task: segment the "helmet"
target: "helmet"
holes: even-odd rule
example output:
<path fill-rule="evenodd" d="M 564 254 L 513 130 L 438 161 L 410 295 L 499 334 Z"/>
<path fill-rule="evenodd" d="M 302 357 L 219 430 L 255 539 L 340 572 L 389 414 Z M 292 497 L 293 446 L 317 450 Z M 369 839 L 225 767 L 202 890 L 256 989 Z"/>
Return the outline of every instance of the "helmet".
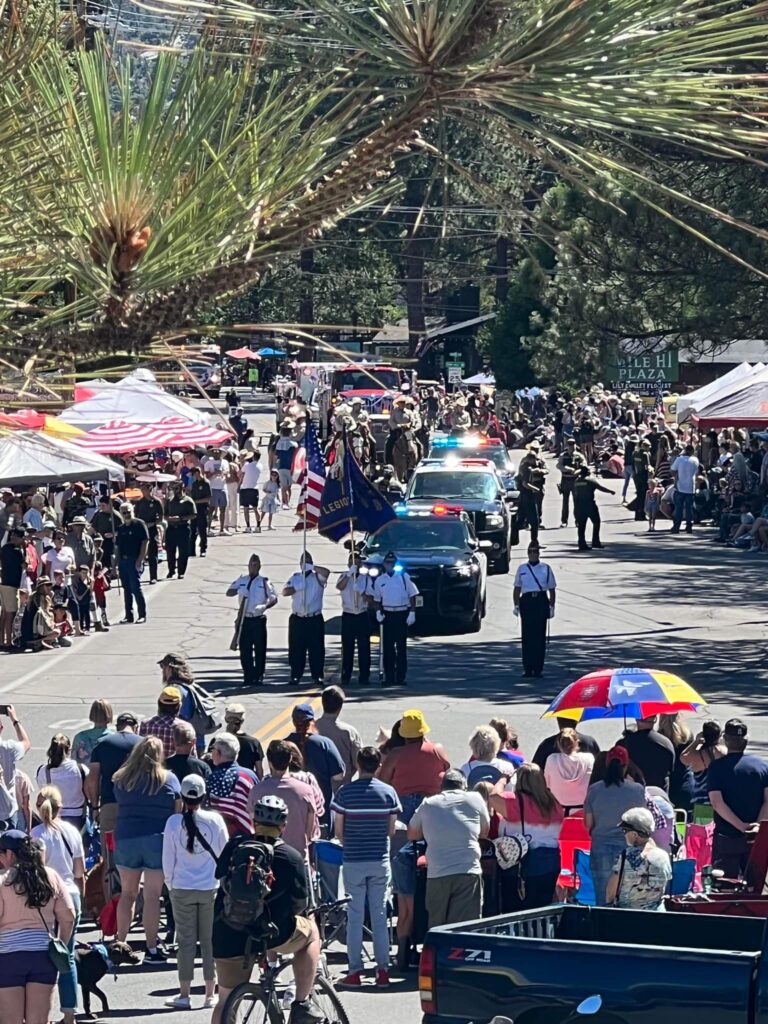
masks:
<path fill-rule="evenodd" d="M 284 800 L 274 795 L 266 795 L 257 799 L 253 807 L 253 819 L 255 824 L 275 826 L 285 825 L 288 818 L 288 807 Z"/>

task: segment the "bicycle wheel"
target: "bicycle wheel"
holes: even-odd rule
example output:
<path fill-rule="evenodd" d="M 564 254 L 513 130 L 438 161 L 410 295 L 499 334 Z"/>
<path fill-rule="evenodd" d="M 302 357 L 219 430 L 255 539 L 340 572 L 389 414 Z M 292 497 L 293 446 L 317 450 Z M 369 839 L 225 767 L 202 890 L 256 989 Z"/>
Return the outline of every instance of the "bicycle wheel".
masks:
<path fill-rule="evenodd" d="M 315 981 L 312 997 L 312 1001 L 323 1014 L 324 1018 L 323 1024 L 349 1024 L 349 1018 L 332 984 L 326 977 L 318 976 Z"/>
<path fill-rule="evenodd" d="M 227 999 L 223 1009 L 221 1018 L 222 1024 L 284 1024 L 284 1017 L 279 1007 L 271 1000 L 267 1003 L 267 996 L 261 985 L 251 983 L 245 983 L 234 988 Z"/>

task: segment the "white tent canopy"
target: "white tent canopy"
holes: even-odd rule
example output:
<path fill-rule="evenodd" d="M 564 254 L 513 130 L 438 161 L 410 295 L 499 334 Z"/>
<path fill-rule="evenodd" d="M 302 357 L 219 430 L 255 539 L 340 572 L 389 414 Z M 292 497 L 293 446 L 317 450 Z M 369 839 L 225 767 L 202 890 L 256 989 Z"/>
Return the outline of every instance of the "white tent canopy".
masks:
<path fill-rule="evenodd" d="M 721 392 L 748 378 L 753 374 L 763 369 L 765 364 L 759 363 L 753 365 L 745 361 L 740 364 L 727 373 L 706 385 L 699 388 L 680 397 L 677 402 L 677 414 L 679 423 L 684 419 L 689 410 L 699 409 L 708 404 Z"/>
<path fill-rule="evenodd" d="M 110 422 L 123 421 L 136 425 L 143 424 L 152 424 L 169 417 L 181 418 L 193 423 L 206 425 L 208 421 L 207 414 L 197 410 L 182 400 L 167 393 L 155 383 L 143 381 L 131 376 L 119 382 L 112 387 L 101 390 L 91 397 L 75 404 L 62 412 L 59 418 L 68 423 L 86 431 Z"/>
<path fill-rule="evenodd" d="M 494 374 L 484 373 L 481 372 L 469 378 L 464 378 L 463 383 L 469 385 L 476 385 L 495 386 L 496 382 Z"/>
<path fill-rule="evenodd" d="M 60 482 L 64 480 L 124 480 L 124 469 L 112 460 L 98 454 L 86 452 L 69 442 L 35 431 L 14 431 L 0 438 L 0 483 L 4 485 L 33 485 Z"/>

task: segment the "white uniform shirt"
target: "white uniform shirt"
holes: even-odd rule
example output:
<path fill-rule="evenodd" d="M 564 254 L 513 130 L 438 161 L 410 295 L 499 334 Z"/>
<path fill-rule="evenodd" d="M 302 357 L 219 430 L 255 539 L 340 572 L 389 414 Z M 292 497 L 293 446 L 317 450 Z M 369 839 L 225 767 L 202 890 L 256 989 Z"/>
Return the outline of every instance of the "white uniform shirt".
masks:
<path fill-rule="evenodd" d="M 231 584 L 230 589 L 237 590 L 237 596 L 246 602 L 244 616 L 248 618 L 253 617 L 262 617 L 263 613 L 256 613 L 256 606 L 265 604 L 272 598 L 277 598 L 275 588 L 266 578 L 259 575 L 252 578 L 247 574 L 241 576 Z"/>
<path fill-rule="evenodd" d="M 418 595 L 418 589 L 406 572 L 395 572 L 391 576 L 385 572 L 375 578 L 374 589 L 374 600 L 381 603 L 384 611 L 398 611 L 410 609 L 410 598 Z"/>
<path fill-rule="evenodd" d="M 293 588 L 296 592 L 292 597 L 292 613 L 301 616 L 311 616 L 322 612 L 325 584 L 314 570 L 305 573 L 301 571 L 294 573 L 287 582 L 285 586 Z"/>
<path fill-rule="evenodd" d="M 367 608 L 367 603 L 364 595 L 369 592 L 370 577 L 366 575 L 356 575 L 355 568 L 350 568 L 339 578 L 348 577 L 349 581 L 344 590 L 340 591 L 343 612 L 356 615 L 365 612 Z"/>
<path fill-rule="evenodd" d="M 521 589 L 521 594 L 544 592 L 556 589 L 556 582 L 554 574 L 547 564 L 540 562 L 535 565 L 527 562 L 520 565 L 517 569 L 514 581 L 514 587 Z"/>

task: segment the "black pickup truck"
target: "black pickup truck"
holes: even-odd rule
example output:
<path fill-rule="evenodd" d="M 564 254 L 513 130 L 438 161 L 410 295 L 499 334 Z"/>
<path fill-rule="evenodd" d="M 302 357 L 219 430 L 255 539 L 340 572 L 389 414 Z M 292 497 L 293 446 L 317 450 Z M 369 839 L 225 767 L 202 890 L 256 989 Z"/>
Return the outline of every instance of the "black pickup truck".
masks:
<path fill-rule="evenodd" d="M 579 1024 L 583 1019 L 599 1024 L 768 1024 L 768 938 L 765 919 L 677 914 L 557 904 L 549 907 L 430 930 L 424 943 L 419 974 L 419 987 L 424 1024 L 488 1024 L 496 1015 L 520 1024 Z"/>

